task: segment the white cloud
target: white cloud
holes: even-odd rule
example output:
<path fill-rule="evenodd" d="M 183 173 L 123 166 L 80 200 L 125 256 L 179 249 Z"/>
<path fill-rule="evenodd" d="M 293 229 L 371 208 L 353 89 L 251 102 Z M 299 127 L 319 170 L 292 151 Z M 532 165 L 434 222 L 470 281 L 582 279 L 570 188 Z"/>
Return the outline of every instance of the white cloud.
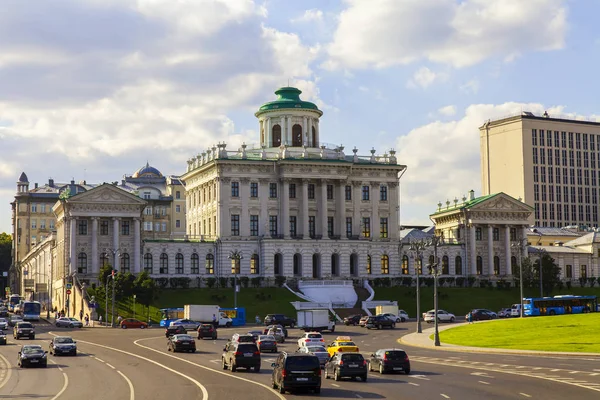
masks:
<path fill-rule="evenodd" d="M 416 71 L 411 79 L 407 83 L 407 88 L 418 88 L 416 87 L 426 88 L 433 84 L 436 81 L 443 81 L 447 80 L 447 74 L 443 73 L 436 73 L 432 71 L 426 67 L 422 67 Z"/>
<path fill-rule="evenodd" d="M 460 90 L 465 93 L 470 94 L 477 94 L 479 90 L 480 86 L 479 80 L 477 79 L 472 79 L 467 82 L 459 87 Z"/>
<path fill-rule="evenodd" d="M 329 59 L 323 63 L 323 68 L 381 68 L 409 63 L 422 59 L 459 67 L 470 66 L 491 57 L 509 60 L 524 52 L 556 50 L 564 47 L 567 25 L 565 0 L 361 0 L 347 0 L 348 8 L 341 13 L 333 40 L 328 49 Z"/>
<path fill-rule="evenodd" d="M 302 16 L 292 19 L 291 22 L 303 22 L 322 21 L 323 19 L 323 13 L 321 10 L 317 9 L 308 9 L 310 10 L 306 10 Z"/>
<path fill-rule="evenodd" d="M 447 106 L 439 108 L 438 111 L 441 115 L 448 116 L 452 116 L 456 114 L 456 106 L 452 105 L 449 105 Z"/>

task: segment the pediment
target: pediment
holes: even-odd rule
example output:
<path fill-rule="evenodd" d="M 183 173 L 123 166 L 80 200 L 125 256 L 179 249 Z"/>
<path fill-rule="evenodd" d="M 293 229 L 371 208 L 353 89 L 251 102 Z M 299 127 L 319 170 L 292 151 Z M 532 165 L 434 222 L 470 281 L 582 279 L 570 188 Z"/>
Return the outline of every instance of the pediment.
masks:
<path fill-rule="evenodd" d="M 471 210 L 482 211 L 499 211 L 504 212 L 508 211 L 513 212 L 530 212 L 534 209 L 526 204 L 504 193 L 498 193 L 498 194 L 488 199 L 484 200 L 470 208 Z"/>
<path fill-rule="evenodd" d="M 105 184 L 100 186 L 79 194 L 70 198 L 68 202 L 72 204 L 92 203 L 113 204 L 145 205 L 146 201 L 130 193 L 111 184 Z"/>

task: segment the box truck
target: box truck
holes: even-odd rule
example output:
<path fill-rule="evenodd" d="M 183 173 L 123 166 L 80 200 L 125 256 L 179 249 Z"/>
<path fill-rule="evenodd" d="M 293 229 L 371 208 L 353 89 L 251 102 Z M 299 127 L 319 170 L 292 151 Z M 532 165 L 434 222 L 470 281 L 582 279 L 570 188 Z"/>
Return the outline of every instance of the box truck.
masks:
<path fill-rule="evenodd" d="M 314 331 L 319 332 L 325 331 L 334 332 L 335 330 L 335 322 L 330 320 L 329 310 L 321 309 L 323 310 L 301 310 L 297 311 L 297 324 L 298 328 L 303 330 L 306 332 Z"/>
<path fill-rule="evenodd" d="M 376 307 L 376 315 L 388 313 L 398 316 L 398 313 L 399 309 L 397 305 L 380 305 Z"/>
<path fill-rule="evenodd" d="M 232 324 L 232 319 L 230 318 L 224 313 L 220 311 L 220 307 L 217 305 L 184 305 L 184 318 L 199 322 L 206 323 L 212 323 L 213 319 L 213 314 L 217 318 L 219 326 L 223 326 L 230 327 Z"/>

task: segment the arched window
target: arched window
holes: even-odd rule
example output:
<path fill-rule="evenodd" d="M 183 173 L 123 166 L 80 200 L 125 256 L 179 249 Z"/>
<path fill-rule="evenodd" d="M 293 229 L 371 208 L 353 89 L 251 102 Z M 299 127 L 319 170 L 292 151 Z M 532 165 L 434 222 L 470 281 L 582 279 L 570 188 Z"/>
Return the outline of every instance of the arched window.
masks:
<path fill-rule="evenodd" d="M 302 263 L 301 254 L 297 253 L 295 253 L 293 259 L 293 272 L 294 276 L 302 276 Z"/>
<path fill-rule="evenodd" d="M 130 272 L 130 257 L 128 253 L 123 253 L 121 259 L 121 272 L 125 273 Z"/>
<path fill-rule="evenodd" d="M 402 274 L 404 275 L 408 275 L 409 273 L 409 259 L 407 255 L 404 255 L 402 258 Z"/>
<path fill-rule="evenodd" d="M 317 140 L 316 129 L 313 125 L 312 130 L 312 147 L 319 147 Z"/>
<path fill-rule="evenodd" d="M 250 274 L 259 274 L 260 272 L 260 268 L 259 257 L 257 254 L 253 254 L 251 257 L 250 262 Z"/>
<path fill-rule="evenodd" d="M 277 147 L 281 146 L 281 126 L 277 124 L 272 127 L 272 145 L 273 147 Z"/>
<path fill-rule="evenodd" d="M 214 255 L 210 253 L 206 255 L 206 264 L 205 266 L 206 270 L 206 274 L 213 275 L 214 273 Z"/>
<path fill-rule="evenodd" d="M 77 263 L 78 269 L 78 273 L 81 274 L 86 274 L 87 272 L 87 254 L 83 252 L 78 254 L 78 259 Z"/>
<path fill-rule="evenodd" d="M 435 263 L 435 259 L 434 255 L 430 255 L 428 261 L 428 268 L 434 267 L 433 266 Z"/>
<path fill-rule="evenodd" d="M 478 275 L 482 275 L 483 273 L 483 261 L 481 256 L 477 256 L 476 261 L 476 274 Z"/>
<path fill-rule="evenodd" d="M 175 273 L 178 274 L 183 274 L 184 272 L 184 258 L 183 254 L 179 253 L 177 253 L 175 258 L 176 262 L 176 269 Z"/>
<path fill-rule="evenodd" d="M 500 259 L 498 256 L 494 256 L 493 262 L 494 264 L 494 275 L 499 275 L 500 273 Z"/>
<path fill-rule="evenodd" d="M 463 274 L 462 269 L 462 260 L 461 256 L 456 256 L 455 261 L 455 275 L 461 275 Z"/>
<path fill-rule="evenodd" d="M 298 124 L 294 124 L 292 128 L 292 146 L 295 147 L 300 147 L 303 145 L 302 130 L 302 126 Z"/>
<path fill-rule="evenodd" d="M 320 258 L 320 254 L 316 253 L 314 253 L 312 257 L 313 278 L 321 278 L 321 271 Z"/>
<path fill-rule="evenodd" d="M 389 273 L 389 256 L 385 254 L 381 256 L 381 274 L 386 275 L 390 274 Z"/>
<path fill-rule="evenodd" d="M 281 267 L 282 261 L 282 257 L 280 253 L 278 253 L 274 255 L 274 275 L 279 276 L 277 275 L 282 275 Z"/>
<path fill-rule="evenodd" d="M 339 254 L 335 253 L 331 255 L 331 275 L 334 276 L 339 276 Z"/>
<path fill-rule="evenodd" d="M 241 257 L 234 257 L 236 258 L 231 258 L 231 274 L 236 275 L 240 274 L 241 272 Z"/>
<path fill-rule="evenodd" d="M 420 257 L 416 259 L 417 267 L 417 274 L 422 275 L 423 273 L 423 268 L 422 270 L 423 262 L 423 258 L 421 255 Z"/>
<path fill-rule="evenodd" d="M 517 263 L 517 260 L 515 256 L 511 256 L 511 271 L 512 275 L 518 275 L 519 273 L 519 267 Z"/>
<path fill-rule="evenodd" d="M 371 255 L 367 255 L 366 269 L 366 273 L 370 275 L 372 272 L 372 260 Z"/>
<path fill-rule="evenodd" d="M 449 261 L 448 256 L 444 255 L 442 258 L 442 272 L 440 272 L 444 275 L 448 275 L 449 273 Z"/>
<path fill-rule="evenodd" d="M 151 253 L 146 253 L 144 256 L 144 271 L 148 273 L 148 274 L 152 274 L 153 272 L 153 258 Z"/>
<path fill-rule="evenodd" d="M 100 256 L 100 267 L 104 267 L 109 265 L 109 259 L 107 253 L 102 253 Z"/>
<path fill-rule="evenodd" d="M 160 258 L 159 274 L 168 274 L 168 255 L 165 253 L 161 253 Z"/>
<path fill-rule="evenodd" d="M 199 274 L 199 257 L 197 253 L 193 253 L 191 256 L 191 273 L 194 274 Z"/>

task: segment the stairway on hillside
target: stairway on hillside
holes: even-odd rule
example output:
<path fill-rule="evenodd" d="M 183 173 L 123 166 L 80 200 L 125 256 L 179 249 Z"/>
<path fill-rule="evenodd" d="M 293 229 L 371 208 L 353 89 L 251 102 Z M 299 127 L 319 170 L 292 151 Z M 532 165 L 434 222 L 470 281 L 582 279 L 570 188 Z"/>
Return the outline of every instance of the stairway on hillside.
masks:
<path fill-rule="evenodd" d="M 370 293 L 366 288 L 362 287 L 355 287 L 355 290 L 357 294 L 358 298 L 356 303 L 354 307 L 357 308 L 362 309 L 362 302 L 367 300 L 369 298 L 370 294 Z"/>

